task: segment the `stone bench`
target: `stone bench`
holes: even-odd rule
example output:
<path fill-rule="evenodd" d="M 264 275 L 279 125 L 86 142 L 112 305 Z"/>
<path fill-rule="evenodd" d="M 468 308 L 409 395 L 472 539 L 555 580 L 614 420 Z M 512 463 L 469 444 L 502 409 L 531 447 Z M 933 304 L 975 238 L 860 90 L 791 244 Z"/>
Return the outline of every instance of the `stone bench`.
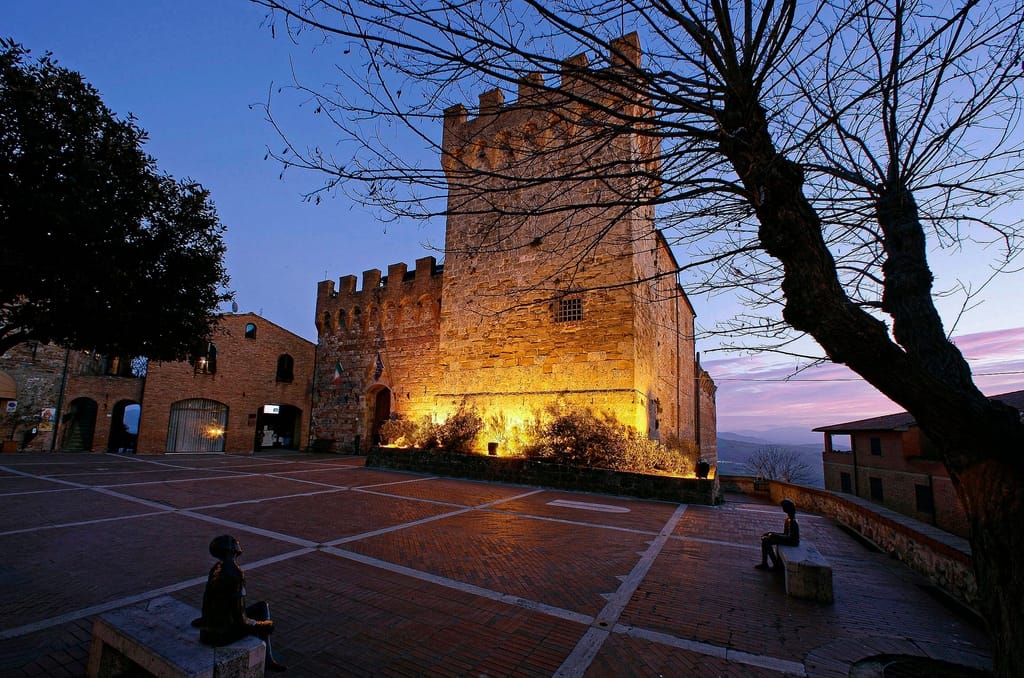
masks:
<path fill-rule="evenodd" d="M 224 647 L 210 647 L 200 643 L 198 629 L 191 627 L 191 621 L 200 615 L 199 611 L 169 596 L 164 596 L 103 613 L 94 622 L 87 674 L 90 678 L 104 678 L 126 675 L 150 675 L 158 677 L 205 678 L 261 678 L 264 674 L 265 644 L 257 637 L 248 637 Z"/>
<path fill-rule="evenodd" d="M 783 569 L 786 594 L 797 598 L 810 599 L 825 603 L 833 603 L 832 568 L 813 544 L 803 541 L 797 546 L 778 545 L 777 550 Z"/>

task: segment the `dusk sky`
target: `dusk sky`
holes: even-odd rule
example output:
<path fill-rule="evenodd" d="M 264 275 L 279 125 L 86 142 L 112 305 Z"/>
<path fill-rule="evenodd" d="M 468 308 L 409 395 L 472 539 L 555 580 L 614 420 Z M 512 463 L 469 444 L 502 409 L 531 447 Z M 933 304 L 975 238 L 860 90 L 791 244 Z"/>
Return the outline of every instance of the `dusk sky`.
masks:
<path fill-rule="evenodd" d="M 261 26 L 264 10 L 241 0 L 15 0 L 5 4 L 0 32 L 40 55 L 50 50 L 63 66 L 82 73 L 117 115 L 134 114 L 151 139 L 145 147 L 163 170 L 179 178 L 190 177 L 209 189 L 227 231 L 227 264 L 240 311 L 253 312 L 315 342 L 314 310 L 316 282 L 404 261 L 411 266 L 417 257 L 443 254 L 426 248 L 443 244 L 443 224 L 384 224 L 341 194 L 318 205 L 303 203 L 300 195 L 317 187 L 318 177 L 293 173 L 280 178 L 281 167 L 263 156 L 278 141 L 261 108 L 272 92 L 282 103 L 274 109 L 286 127 L 317 135 L 312 114 L 276 92 L 290 83 L 293 71 L 311 84 L 336 80 L 331 70 L 337 49 L 294 44 Z M 798 365 L 772 354 L 741 355 L 716 351 L 718 344 L 697 337 L 703 364 L 718 384 L 718 431 L 751 433 L 797 428 L 804 443 L 821 439 L 809 429 L 902 410 L 841 366 L 828 365 L 806 370 L 787 380 Z M 952 328 L 957 343 L 971 364 L 982 390 L 989 394 L 1024 389 L 1024 317 L 1019 300 L 1024 272 L 1003 275 Z M 951 287 L 958 278 L 976 286 L 988 276 L 983 254 L 969 250 L 933 258 L 940 290 Z M 699 326 L 707 328 L 736 309 L 734 299 L 693 297 Z M 952 297 L 939 303 L 949 331 L 962 301 Z M 319 143 L 331 145 L 329 128 Z"/>

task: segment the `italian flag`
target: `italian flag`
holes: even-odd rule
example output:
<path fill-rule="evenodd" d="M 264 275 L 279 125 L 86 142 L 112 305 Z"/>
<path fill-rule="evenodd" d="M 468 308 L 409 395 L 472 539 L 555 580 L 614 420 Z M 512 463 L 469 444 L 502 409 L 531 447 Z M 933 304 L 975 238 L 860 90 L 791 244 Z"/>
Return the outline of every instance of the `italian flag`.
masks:
<path fill-rule="evenodd" d="M 334 372 L 332 382 L 333 385 L 339 385 L 342 379 L 342 375 L 344 371 L 340 363 L 341 362 L 336 361 L 334 368 Z"/>

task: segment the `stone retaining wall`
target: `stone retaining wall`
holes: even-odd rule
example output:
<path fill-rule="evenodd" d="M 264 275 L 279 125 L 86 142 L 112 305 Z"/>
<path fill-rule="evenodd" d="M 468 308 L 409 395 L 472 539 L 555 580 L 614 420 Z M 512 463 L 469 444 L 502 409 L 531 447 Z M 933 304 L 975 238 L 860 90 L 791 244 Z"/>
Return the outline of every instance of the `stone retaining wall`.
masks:
<path fill-rule="evenodd" d="M 767 489 L 755 489 L 753 477 L 723 476 L 720 481 L 723 490 L 770 497 L 776 503 L 787 497 L 796 503 L 799 510 L 828 517 L 851 529 L 884 551 L 906 563 L 910 568 L 926 577 L 930 582 L 973 610 L 977 610 L 977 589 L 970 546 L 967 540 L 855 496 L 776 481 L 767 481 Z"/>
<path fill-rule="evenodd" d="M 414 450 L 391 448 L 374 448 L 368 453 L 365 466 L 372 467 L 412 471 L 463 478 L 513 483 L 569 490 L 601 493 L 695 504 L 713 505 L 722 502 L 718 479 L 701 479 L 622 472 L 604 469 L 576 467 L 520 458 L 459 454 L 438 450 Z"/>

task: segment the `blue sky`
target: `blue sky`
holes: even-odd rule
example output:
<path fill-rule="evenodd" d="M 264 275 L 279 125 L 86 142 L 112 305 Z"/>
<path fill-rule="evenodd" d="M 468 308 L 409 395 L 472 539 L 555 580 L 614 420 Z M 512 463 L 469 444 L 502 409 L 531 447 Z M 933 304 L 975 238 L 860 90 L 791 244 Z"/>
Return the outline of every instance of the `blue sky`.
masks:
<path fill-rule="evenodd" d="M 340 194 L 315 206 L 301 201 L 302 194 L 318 186 L 318 177 L 293 173 L 280 178 L 281 166 L 264 158 L 267 146 L 278 143 L 261 107 L 272 93 L 279 103 L 274 108 L 285 127 L 328 145 L 333 137 L 298 101 L 277 89 L 291 82 L 293 72 L 312 85 L 334 81 L 332 47 L 293 44 L 261 27 L 264 10 L 241 0 L 12 0 L 4 4 L 2 32 L 39 54 L 51 50 L 62 65 L 82 73 L 100 92 L 108 106 L 120 115 L 134 114 L 151 138 L 145 147 L 166 173 L 199 181 L 210 190 L 227 233 L 227 264 L 240 310 L 253 312 L 315 342 L 314 310 L 317 281 L 395 264 L 439 253 L 424 247 L 444 244 L 442 224 L 384 223 Z M 772 355 L 741 356 L 715 352 L 717 345 L 699 339 L 697 349 L 719 386 L 719 431 L 752 432 L 796 427 L 810 440 L 820 439 L 809 428 L 900 410 L 840 366 L 827 366 L 800 375 L 817 381 L 785 381 L 795 364 Z M 963 316 L 954 331 L 977 375 L 988 394 L 1024 389 L 1024 317 L 1018 300 L 1024 273 L 1014 273 L 986 290 L 983 303 Z M 935 258 L 939 287 L 948 287 L 956 277 L 967 276 L 976 283 L 986 276 L 984 258 L 970 251 Z M 692 298 L 700 324 L 707 327 L 736 310 L 733 298 Z M 960 303 L 952 297 L 939 303 L 948 326 Z"/>

